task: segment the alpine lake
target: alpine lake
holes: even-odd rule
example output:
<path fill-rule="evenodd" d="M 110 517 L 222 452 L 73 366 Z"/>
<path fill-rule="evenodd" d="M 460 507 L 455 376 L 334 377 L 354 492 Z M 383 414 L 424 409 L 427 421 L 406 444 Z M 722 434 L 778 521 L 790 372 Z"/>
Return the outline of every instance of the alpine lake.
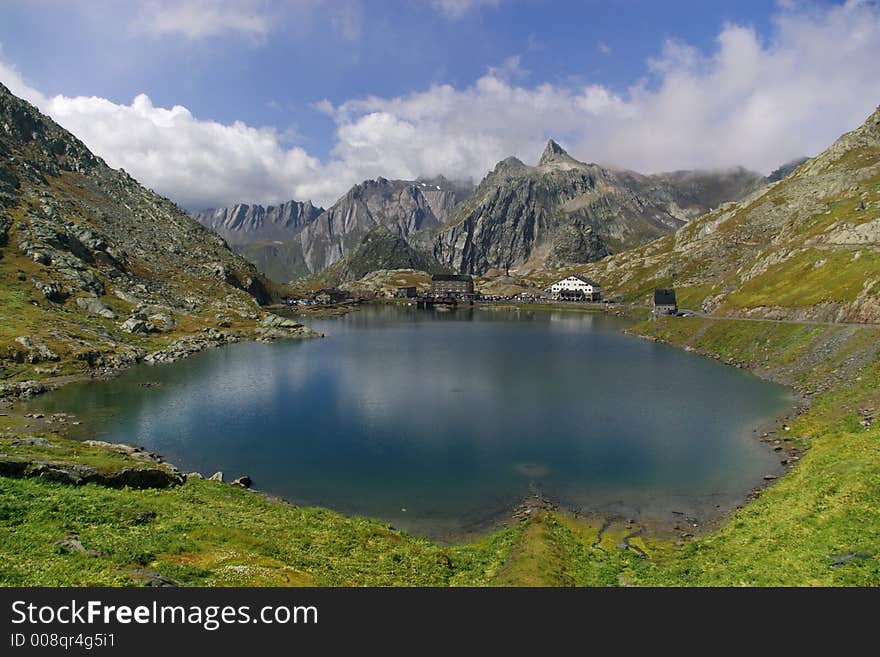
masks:
<path fill-rule="evenodd" d="M 525 497 L 538 494 L 577 511 L 664 520 L 683 515 L 701 518 L 717 516 L 739 503 L 769 473 L 780 472 L 778 455 L 756 438 L 755 429 L 790 410 L 794 401 L 788 389 L 699 356 L 621 333 L 629 322 L 603 313 L 545 310 L 495 311 L 478 307 L 448 312 L 373 304 L 339 318 L 305 322 L 327 338 L 261 344 L 250 341 L 206 351 L 178 363 L 136 366 L 107 381 L 75 383 L 30 402 L 31 411 L 75 413 L 81 422 L 71 436 L 135 444 L 160 453 L 185 472 L 224 473 L 227 481 L 247 473 L 258 489 L 303 505 L 325 506 L 346 514 L 379 518 L 414 533 L 440 538 L 480 531 L 509 516 Z"/>

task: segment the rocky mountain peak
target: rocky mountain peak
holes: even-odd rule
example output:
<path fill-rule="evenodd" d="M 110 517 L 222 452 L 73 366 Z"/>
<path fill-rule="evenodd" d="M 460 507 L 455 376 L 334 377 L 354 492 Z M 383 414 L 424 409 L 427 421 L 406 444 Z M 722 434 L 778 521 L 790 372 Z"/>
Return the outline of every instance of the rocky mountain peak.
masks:
<path fill-rule="evenodd" d="M 588 166 L 574 158 L 554 140 L 550 138 L 542 154 L 538 164 L 538 170 L 561 170 L 579 169 Z"/>
<path fill-rule="evenodd" d="M 529 167 L 516 157 L 510 156 L 497 163 L 492 173 L 495 174 L 508 174 L 527 171 Z"/>
<path fill-rule="evenodd" d="M 563 149 L 555 140 L 550 139 L 547 143 L 539 161 L 539 166 L 549 163 L 562 157 L 572 159 L 565 149 Z"/>

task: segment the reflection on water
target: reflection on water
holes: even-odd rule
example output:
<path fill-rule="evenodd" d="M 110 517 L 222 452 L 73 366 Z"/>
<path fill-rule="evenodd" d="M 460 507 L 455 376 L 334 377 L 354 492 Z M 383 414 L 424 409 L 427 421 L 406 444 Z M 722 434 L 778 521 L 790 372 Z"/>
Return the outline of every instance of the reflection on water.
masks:
<path fill-rule="evenodd" d="M 82 415 L 84 435 L 99 431 L 106 440 L 138 443 L 161 452 L 183 469 L 251 476 L 257 487 L 301 502 L 325 505 L 342 511 L 385 518 L 402 527 L 433 534 L 455 531 L 513 507 L 533 487 L 562 502 L 584 509 L 626 509 L 627 513 L 667 514 L 673 509 L 697 514 L 729 505 L 776 467 L 772 452 L 750 437 L 752 426 L 784 411 L 791 401 L 784 389 L 693 355 L 620 334 L 621 321 L 601 315 L 558 312 L 494 312 L 477 309 L 448 313 L 380 306 L 314 325 L 328 339 L 267 345 L 247 343 L 210 351 L 174 365 L 136 367 L 111 382 L 74 385 L 33 402 L 43 410 L 76 412 Z"/>

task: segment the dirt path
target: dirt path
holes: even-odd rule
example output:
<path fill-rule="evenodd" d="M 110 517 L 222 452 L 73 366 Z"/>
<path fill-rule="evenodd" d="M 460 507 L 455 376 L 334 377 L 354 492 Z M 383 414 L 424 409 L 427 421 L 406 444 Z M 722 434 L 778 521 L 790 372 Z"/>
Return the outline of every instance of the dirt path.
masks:
<path fill-rule="evenodd" d="M 706 319 L 715 320 L 745 321 L 754 322 L 769 322 L 783 324 L 826 326 L 834 327 L 837 326 L 876 329 L 880 329 L 880 324 L 859 323 L 849 322 L 825 322 L 806 320 L 798 320 L 755 318 L 735 316 L 726 316 L 713 315 L 690 309 L 681 308 L 679 312 L 685 312 L 697 317 Z"/>

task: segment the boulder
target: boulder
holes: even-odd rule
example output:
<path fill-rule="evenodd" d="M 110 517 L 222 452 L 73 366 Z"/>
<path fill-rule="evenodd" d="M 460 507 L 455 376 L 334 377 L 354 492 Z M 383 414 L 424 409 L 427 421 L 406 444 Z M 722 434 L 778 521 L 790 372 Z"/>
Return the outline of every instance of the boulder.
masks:
<path fill-rule="evenodd" d="M 70 294 L 60 284 L 53 282 L 46 283 L 41 281 L 34 281 L 34 287 L 48 300 L 57 303 L 63 303 Z"/>
<path fill-rule="evenodd" d="M 147 316 L 147 321 L 158 331 L 167 331 L 172 329 L 175 325 L 174 319 L 169 315 L 165 313 L 155 313 Z"/>
<path fill-rule="evenodd" d="M 116 313 L 96 297 L 77 297 L 76 302 L 78 307 L 88 312 L 108 319 L 115 320 L 117 317 Z"/>
<path fill-rule="evenodd" d="M 250 488 L 252 484 L 252 479 L 248 475 L 244 475 L 238 478 L 231 482 L 232 485 L 239 486 L 246 489 Z"/>
<path fill-rule="evenodd" d="M 132 317 L 123 322 L 120 326 L 123 330 L 129 333 L 145 333 L 149 330 L 145 321 L 134 317 Z"/>
<path fill-rule="evenodd" d="M 273 313 L 266 313 L 261 321 L 261 325 L 263 326 L 275 328 L 286 328 L 293 329 L 302 327 L 303 325 L 291 319 L 282 317 Z"/>
<path fill-rule="evenodd" d="M 208 480 L 210 481 L 214 481 L 223 482 L 224 480 L 222 471 L 218 471 L 213 474 Z"/>

